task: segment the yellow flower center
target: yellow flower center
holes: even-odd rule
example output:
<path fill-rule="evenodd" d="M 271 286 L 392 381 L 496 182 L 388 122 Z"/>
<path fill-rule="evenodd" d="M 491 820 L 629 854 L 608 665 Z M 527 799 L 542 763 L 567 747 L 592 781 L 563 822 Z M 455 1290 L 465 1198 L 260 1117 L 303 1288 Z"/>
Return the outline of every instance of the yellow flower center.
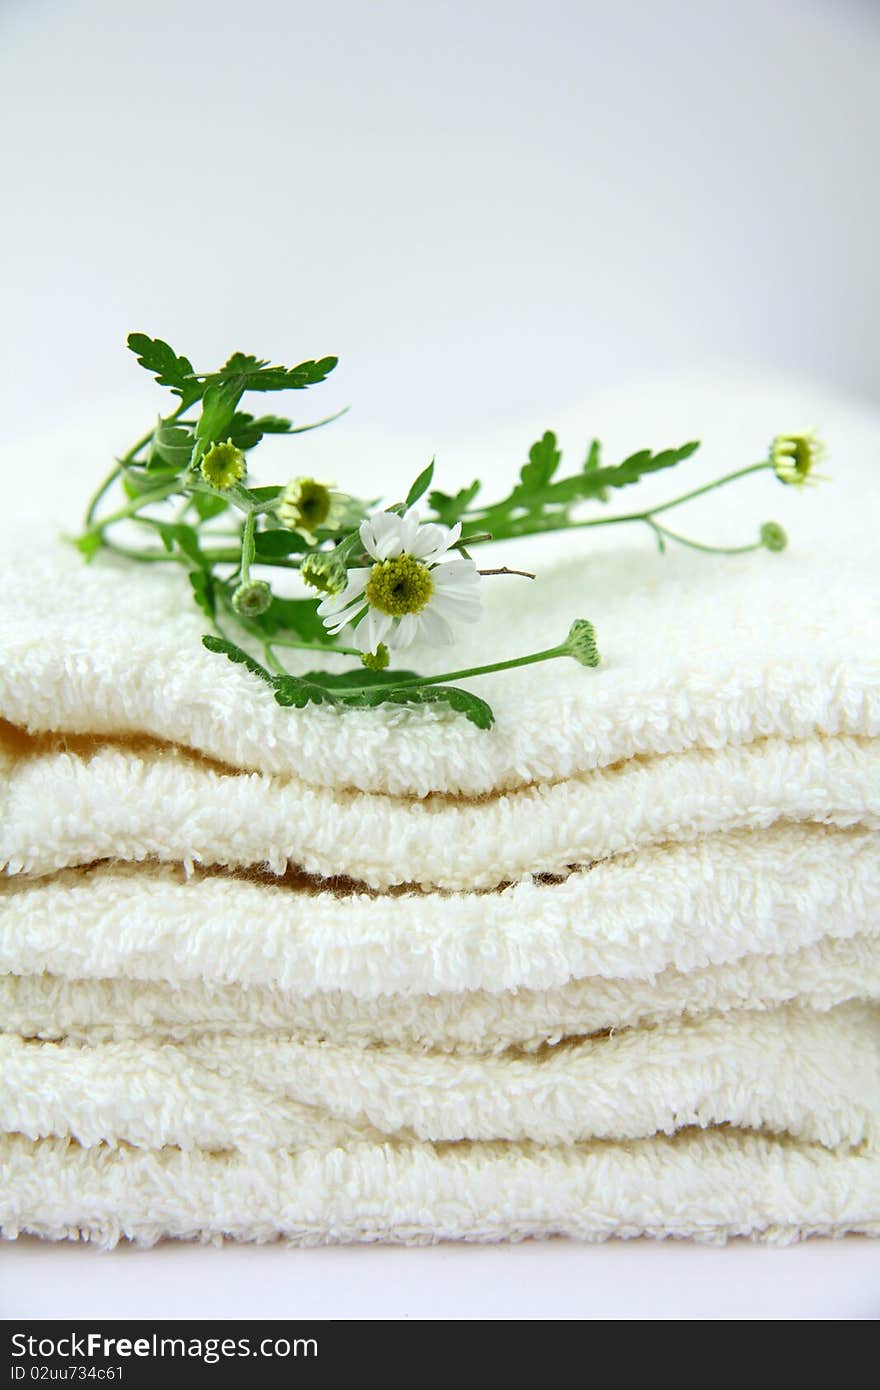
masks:
<path fill-rule="evenodd" d="M 802 484 L 807 480 L 819 458 L 823 455 L 824 447 L 814 434 L 809 433 L 800 435 L 776 436 L 771 447 L 771 460 L 778 477 L 785 483 Z"/>
<path fill-rule="evenodd" d="M 331 499 L 329 489 L 321 483 L 308 479 L 301 483 L 296 505 L 303 526 L 310 531 L 315 531 L 326 519 L 331 509 Z"/>
<path fill-rule="evenodd" d="M 214 443 L 202 459 L 200 467 L 202 475 L 208 483 L 220 490 L 225 490 L 244 477 L 246 470 L 246 463 L 244 455 L 231 441 Z"/>
<path fill-rule="evenodd" d="M 366 585 L 365 593 L 370 605 L 382 612 L 396 617 L 419 612 L 425 608 L 435 590 L 428 566 L 404 552 L 400 557 L 375 564 Z"/>
<path fill-rule="evenodd" d="M 311 535 L 327 521 L 332 509 L 333 501 L 330 487 L 311 478 L 295 478 L 284 488 L 278 507 L 278 514 L 282 524 L 290 529 L 303 531 Z"/>

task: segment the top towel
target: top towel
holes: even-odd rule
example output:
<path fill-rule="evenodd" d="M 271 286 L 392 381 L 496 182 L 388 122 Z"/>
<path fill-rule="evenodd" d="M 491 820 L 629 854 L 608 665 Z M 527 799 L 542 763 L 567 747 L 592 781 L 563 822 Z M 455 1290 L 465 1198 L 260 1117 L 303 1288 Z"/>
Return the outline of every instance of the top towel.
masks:
<path fill-rule="evenodd" d="M 0 718 L 28 731 L 109 736 L 143 735 L 199 752 L 232 768 L 293 777 L 305 785 L 421 798 L 433 793 L 473 797 L 564 780 L 632 758 L 743 745 L 758 739 L 880 735 L 880 587 L 877 462 L 880 452 L 880 425 L 868 430 L 859 416 L 859 428 L 831 439 L 830 482 L 797 497 L 768 477 L 717 495 L 701 514 L 734 543 L 753 537 L 761 520 L 776 517 L 788 528 L 792 543 L 786 553 L 714 558 L 680 550 L 658 555 L 646 533 L 618 531 L 597 541 L 591 533 L 571 533 L 562 540 L 509 543 L 503 561 L 535 564 L 537 582 L 511 578 L 486 582 L 486 616 L 453 650 L 415 652 L 411 665 L 434 671 L 505 658 L 559 641 L 573 617 L 588 616 L 596 628 L 603 664 L 593 672 L 566 660 L 481 679 L 472 686 L 493 704 L 497 723 L 486 733 L 444 708 L 353 711 L 281 709 L 260 682 L 201 648 L 204 619 L 192 605 L 185 574 L 101 558 L 87 567 L 70 545 L 10 539 L 0 580 Z M 687 463 L 669 494 L 705 480 L 698 467 Z"/>

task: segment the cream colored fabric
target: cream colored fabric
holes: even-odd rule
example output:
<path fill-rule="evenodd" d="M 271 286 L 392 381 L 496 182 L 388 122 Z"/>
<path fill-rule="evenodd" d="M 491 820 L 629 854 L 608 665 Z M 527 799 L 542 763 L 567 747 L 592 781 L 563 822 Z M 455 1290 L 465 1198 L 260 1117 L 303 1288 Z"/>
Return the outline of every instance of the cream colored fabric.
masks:
<path fill-rule="evenodd" d="M 157 865 L 102 865 L 38 879 L 16 875 L 0 885 L 0 1000 L 6 1025 L 25 1036 L 121 1037 L 143 1035 L 186 1037 L 202 1032 L 286 1032 L 367 1045 L 378 1042 L 438 1050 L 498 1051 L 510 1046 L 531 1047 L 567 1036 L 741 1008 L 769 1007 L 801 997 L 822 1009 L 851 998 L 880 999 L 880 859 L 876 834 L 861 828 L 780 825 L 767 832 L 739 832 L 610 859 L 558 881 L 523 880 L 498 892 L 462 894 L 345 892 L 307 880 L 242 879 Z"/>
<path fill-rule="evenodd" d="M 558 1233 L 589 1239 L 640 1234 L 784 1241 L 813 1233 L 880 1232 L 880 530 L 873 462 L 880 445 L 878 421 L 837 408 L 833 479 L 822 495 L 796 496 L 769 476 L 724 497 L 712 536 L 737 541 L 775 514 L 793 537 L 789 552 L 732 558 L 656 552 L 635 533 L 528 544 L 540 580 L 487 584 L 487 617 L 452 653 L 413 652 L 412 664 L 432 672 L 548 646 L 580 615 L 595 622 L 604 662 L 595 672 L 566 661 L 475 682 L 498 716 L 488 734 L 446 710 L 281 710 L 261 683 L 204 650 L 184 575 L 100 560 L 89 568 L 63 544 L 38 546 L 9 526 L 0 588 L 0 1138 L 0 1226 L 5 1235 L 116 1239 L 492 1240 Z M 751 461 L 738 421 L 725 415 L 726 466 Z"/>
<path fill-rule="evenodd" d="M 24 1231 L 52 1238 L 88 1239 L 109 1246 L 126 1237 L 148 1244 L 164 1237 L 264 1241 L 280 1238 L 304 1245 L 376 1240 L 417 1245 L 447 1239 L 494 1241 L 562 1234 L 586 1241 L 635 1236 L 684 1237 L 713 1243 L 744 1235 L 781 1245 L 804 1235 L 880 1234 L 877 1197 L 880 1167 L 876 1151 L 844 1155 L 756 1135 L 709 1131 L 622 1145 L 599 1143 L 560 1149 L 510 1145 L 359 1145 L 331 1150 L 223 1152 L 76 1147 L 63 1140 L 30 1141 L 14 1135 L 0 1142 L 2 1229 L 9 1238 Z"/>

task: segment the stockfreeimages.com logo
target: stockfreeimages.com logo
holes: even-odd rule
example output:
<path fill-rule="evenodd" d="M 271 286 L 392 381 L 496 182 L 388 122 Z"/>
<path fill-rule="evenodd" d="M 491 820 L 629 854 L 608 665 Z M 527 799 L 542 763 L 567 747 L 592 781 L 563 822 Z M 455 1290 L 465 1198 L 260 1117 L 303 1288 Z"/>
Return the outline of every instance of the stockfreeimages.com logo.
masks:
<path fill-rule="evenodd" d="M 17 1333 L 11 1335 L 12 1379 L 24 1379 L 28 1373 L 27 1365 L 21 1363 L 21 1358 L 46 1362 L 52 1360 L 80 1361 L 87 1359 L 114 1363 L 132 1358 L 172 1358 L 199 1360 L 206 1364 L 215 1364 L 224 1359 L 259 1358 L 318 1357 L 318 1344 L 315 1338 L 264 1338 L 257 1341 L 250 1338 L 166 1338 L 154 1334 L 137 1338 L 107 1337 L 97 1331 L 82 1334 L 72 1333 L 56 1339 Z"/>

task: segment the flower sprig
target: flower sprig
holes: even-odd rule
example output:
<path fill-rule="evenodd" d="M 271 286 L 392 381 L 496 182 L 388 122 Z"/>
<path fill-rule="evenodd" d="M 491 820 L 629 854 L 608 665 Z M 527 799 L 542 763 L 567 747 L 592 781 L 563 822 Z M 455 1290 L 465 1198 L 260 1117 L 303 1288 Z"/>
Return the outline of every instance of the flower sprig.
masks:
<path fill-rule="evenodd" d="M 493 541 L 606 525 L 641 524 L 649 528 L 662 552 L 670 543 L 709 553 L 780 552 L 788 543 L 783 528 L 773 520 L 762 523 L 756 540 L 725 547 L 709 545 L 666 527 L 667 512 L 758 471 L 772 471 L 782 483 L 799 486 L 811 479 L 823 446 L 813 433 L 776 436 L 765 458 L 649 508 L 610 515 L 584 515 L 584 504 L 605 504 L 614 492 L 683 463 L 699 448 L 695 441 L 656 452 L 642 450 L 611 466 L 602 463 L 599 441 L 593 441 L 579 470 L 560 477 L 562 454 L 549 430 L 532 447 L 511 491 L 499 500 L 483 502 L 480 480 L 452 494 L 433 488 L 434 462 L 422 470 L 404 499 L 380 507 L 348 494 L 329 482 L 295 475 L 280 486 L 253 486 L 249 457 L 265 436 L 297 434 L 327 424 L 337 415 L 300 426 L 279 415 L 255 415 L 240 408 L 245 394 L 307 389 L 325 380 L 337 363 L 331 356 L 287 368 L 238 352 L 215 372 L 201 373 L 163 341 L 132 333 L 127 342 L 139 361 L 178 402 L 119 459 L 91 498 L 77 546 L 88 561 L 104 549 L 136 562 L 181 564 L 187 569 L 193 597 L 212 629 L 202 640 L 207 649 L 240 664 L 269 686 L 281 705 L 323 704 L 340 709 L 442 703 L 486 729 L 494 720 L 487 702 L 451 682 L 563 657 L 594 667 L 600 661 L 593 626 L 582 618 L 562 642 L 537 652 L 432 676 L 391 667 L 391 655 L 415 644 L 451 645 L 459 625 L 479 618 L 483 580 L 495 575 L 535 575 L 505 566 L 479 569 L 471 551 Z M 281 658 L 287 650 L 358 658 L 347 671 L 291 673 Z M 303 589 L 293 598 L 273 588 L 272 571 L 295 571 Z M 112 490 L 120 494 L 117 505 L 106 505 Z"/>

